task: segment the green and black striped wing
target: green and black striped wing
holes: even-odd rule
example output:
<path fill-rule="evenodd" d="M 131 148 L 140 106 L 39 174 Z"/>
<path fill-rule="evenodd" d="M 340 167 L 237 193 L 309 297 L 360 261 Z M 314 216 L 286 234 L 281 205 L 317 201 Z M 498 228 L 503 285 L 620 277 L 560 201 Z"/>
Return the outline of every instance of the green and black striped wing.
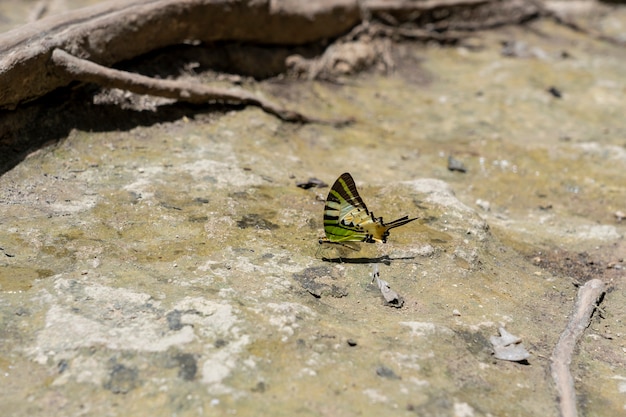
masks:
<path fill-rule="evenodd" d="M 349 173 L 344 173 L 334 183 L 327 197 L 324 213 L 324 227 L 326 236 L 329 241 L 338 243 L 343 242 L 368 241 L 371 237 L 364 228 L 364 225 L 373 221 L 371 215 L 362 199 L 358 193 L 356 186 L 352 177 Z"/>
<path fill-rule="evenodd" d="M 344 173 L 334 183 L 327 197 L 324 213 L 324 226 L 327 242 L 344 244 L 348 242 L 366 242 L 371 243 L 378 242 L 385 243 L 391 229 L 402 226 L 417 219 L 406 216 L 385 224 L 382 217 L 376 217 L 367 208 L 357 190 L 352 176 L 348 173 Z"/>

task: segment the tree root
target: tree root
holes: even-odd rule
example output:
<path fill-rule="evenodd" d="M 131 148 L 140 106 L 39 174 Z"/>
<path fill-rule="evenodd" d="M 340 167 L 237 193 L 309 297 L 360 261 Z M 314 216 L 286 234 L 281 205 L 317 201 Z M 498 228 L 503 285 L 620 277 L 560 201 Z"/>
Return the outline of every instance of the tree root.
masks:
<path fill-rule="evenodd" d="M 54 65 L 53 70 L 58 72 L 60 77 L 66 76 L 77 81 L 96 84 L 102 87 L 122 89 L 136 93 L 175 99 L 179 101 L 198 104 L 214 101 L 257 106 L 266 112 L 288 122 L 303 123 L 319 123 L 340 126 L 351 123 L 352 119 L 343 119 L 327 120 L 311 117 L 295 111 L 284 109 L 272 102 L 245 90 L 234 88 L 222 88 L 207 86 L 196 83 L 177 80 L 167 80 L 157 79 L 137 74 L 110 68 L 74 56 L 60 49 L 55 49 L 52 54 L 51 60 Z"/>
<path fill-rule="evenodd" d="M 433 0 L 416 2 L 412 0 L 333 0 L 318 2 L 302 2 L 286 0 L 257 0 L 253 1 L 221 0 L 111 0 L 94 6 L 42 19 L 0 35 L 0 109 L 14 109 L 21 104 L 43 96 L 60 87 L 67 86 L 73 79 L 48 69 L 53 50 L 59 49 L 99 65 L 107 66 L 168 46 L 194 41 L 210 44 L 217 42 L 235 42 L 290 46 L 307 44 L 340 38 L 363 22 L 351 35 L 354 39 L 363 31 L 373 31 L 366 23 L 376 21 L 384 22 L 389 26 L 374 28 L 381 35 L 452 44 L 463 38 L 463 33 L 507 24 L 520 24 L 542 17 L 550 17 L 574 30 L 614 43 L 623 43 L 570 22 L 549 10 L 539 1 L 508 0 Z M 256 97 L 238 95 L 235 101 L 262 106 Z M 45 3 L 35 10 L 34 19 L 45 13 Z M 298 116 L 275 110 L 289 120 L 298 119 Z"/>
<path fill-rule="evenodd" d="M 556 387 L 558 395 L 560 408 L 560 413 L 562 417 L 577 417 L 576 398 L 573 379 L 569 371 L 573 351 L 579 338 L 587 327 L 601 297 L 604 294 L 606 285 L 601 279 L 592 279 L 579 289 L 578 294 L 573 313 L 554 350 L 551 359 L 551 371 Z"/>
<path fill-rule="evenodd" d="M 48 69 L 52 52 L 56 49 L 67 51 L 73 55 L 107 67 L 168 46 L 196 42 L 211 44 L 218 42 L 234 42 L 289 46 L 302 45 L 336 37 L 348 31 L 360 21 L 357 0 L 336 0 L 325 2 L 305 2 L 266 0 L 245 1 L 234 0 L 112 0 L 58 15 L 53 15 L 0 35 L 0 108 L 12 109 L 23 103 L 40 97 L 60 87 L 66 86 L 74 80 Z"/>

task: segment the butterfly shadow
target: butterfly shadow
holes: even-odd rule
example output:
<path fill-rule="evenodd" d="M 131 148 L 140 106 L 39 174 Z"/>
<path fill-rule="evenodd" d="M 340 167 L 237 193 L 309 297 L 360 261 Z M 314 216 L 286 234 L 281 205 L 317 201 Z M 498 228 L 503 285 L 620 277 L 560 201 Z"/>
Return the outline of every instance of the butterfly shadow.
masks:
<path fill-rule="evenodd" d="M 391 257 L 387 255 L 385 255 L 378 257 L 363 257 L 353 258 L 337 257 L 335 258 L 321 257 L 321 260 L 326 262 L 337 263 L 365 264 L 377 264 L 381 263 L 387 265 L 391 265 L 392 261 L 405 260 L 411 260 L 416 258 L 414 256 L 404 257 Z"/>

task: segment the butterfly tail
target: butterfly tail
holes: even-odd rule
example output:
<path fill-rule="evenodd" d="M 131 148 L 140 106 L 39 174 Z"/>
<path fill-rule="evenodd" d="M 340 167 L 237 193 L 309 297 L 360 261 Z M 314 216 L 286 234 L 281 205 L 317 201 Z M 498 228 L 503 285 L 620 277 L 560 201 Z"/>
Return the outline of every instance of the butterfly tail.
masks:
<path fill-rule="evenodd" d="M 398 219 L 391 222 L 385 224 L 386 230 L 389 230 L 393 228 L 399 227 L 418 219 L 419 218 L 409 218 L 408 216 L 404 216 L 404 217 Z"/>
<path fill-rule="evenodd" d="M 408 223 L 418 219 L 419 218 L 409 218 L 408 216 L 404 216 L 406 217 L 403 217 L 386 224 L 382 224 L 383 228 L 384 228 L 384 232 L 383 232 L 380 240 L 384 243 L 386 243 L 387 238 L 389 235 L 389 231 L 394 228 L 402 226 Z M 381 223 L 382 223 L 382 219 L 379 219 Z"/>

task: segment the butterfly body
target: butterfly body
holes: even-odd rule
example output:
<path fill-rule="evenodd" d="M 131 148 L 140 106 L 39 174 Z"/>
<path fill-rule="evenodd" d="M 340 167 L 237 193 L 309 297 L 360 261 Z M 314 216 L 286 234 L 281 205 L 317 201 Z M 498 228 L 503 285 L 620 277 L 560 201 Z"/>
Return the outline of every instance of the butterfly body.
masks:
<path fill-rule="evenodd" d="M 385 224 L 382 217 L 375 217 L 373 213 L 369 211 L 358 193 L 352 176 L 348 173 L 343 173 L 336 181 L 329 192 L 326 202 L 324 213 L 324 227 L 327 241 L 331 243 L 360 242 L 372 243 L 377 242 L 386 243 L 390 230 L 408 223 L 417 219 L 406 216 Z"/>

